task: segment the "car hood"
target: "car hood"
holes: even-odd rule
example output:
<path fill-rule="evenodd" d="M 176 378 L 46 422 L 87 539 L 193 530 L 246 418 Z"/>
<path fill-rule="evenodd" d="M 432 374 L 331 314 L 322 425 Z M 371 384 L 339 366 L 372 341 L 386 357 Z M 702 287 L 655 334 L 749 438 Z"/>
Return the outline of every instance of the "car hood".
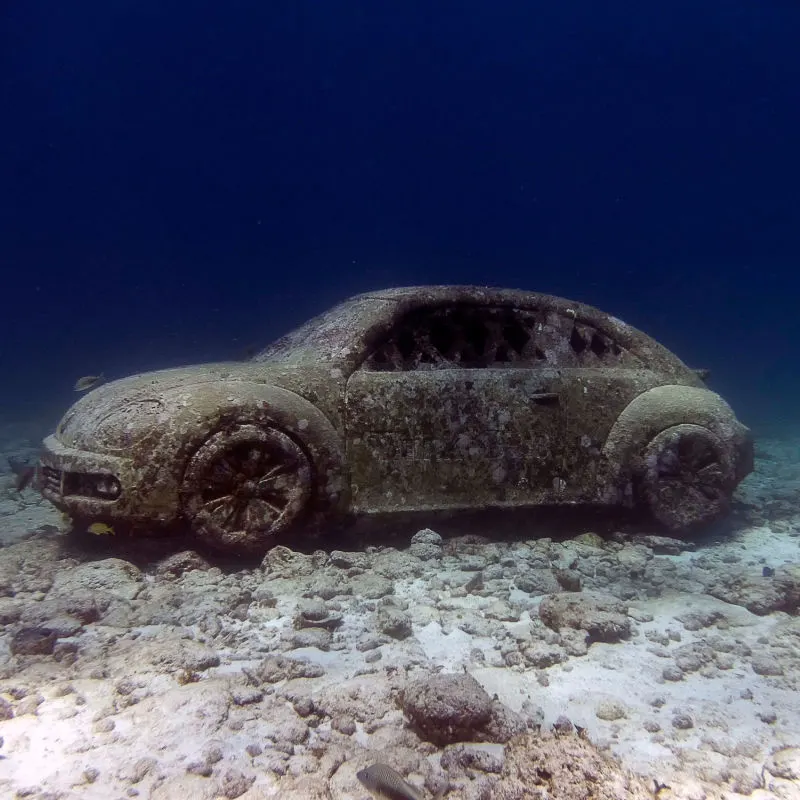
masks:
<path fill-rule="evenodd" d="M 185 389 L 207 383 L 230 383 L 240 381 L 278 386 L 303 393 L 310 383 L 314 383 L 323 377 L 310 375 L 309 370 L 265 363 L 221 362 L 155 371 L 138 374 L 103 384 L 88 393 L 71 406 L 57 427 L 56 436 L 67 447 L 122 454 L 124 450 L 148 437 L 156 438 L 174 416 L 187 402 Z"/>

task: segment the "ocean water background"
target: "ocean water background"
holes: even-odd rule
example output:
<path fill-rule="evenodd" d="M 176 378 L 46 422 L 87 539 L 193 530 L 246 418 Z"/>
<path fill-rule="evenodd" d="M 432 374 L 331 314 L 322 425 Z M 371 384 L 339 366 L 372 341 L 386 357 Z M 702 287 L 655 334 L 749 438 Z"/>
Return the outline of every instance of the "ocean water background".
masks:
<path fill-rule="evenodd" d="M 241 356 L 350 294 L 378 287 L 424 283 L 479 283 L 551 292 L 598 305 L 655 336 L 691 364 L 712 369 L 713 384 L 757 430 L 778 430 L 800 419 L 800 3 L 783 0 L 674 0 L 668 3 L 394 0 L 176 2 L 172 0 L 88 0 L 76 5 L 47 0 L 26 0 L 0 9 L 0 262 L 3 308 L 1 416 L 35 415 L 51 425 L 75 397 L 71 386 L 79 375 L 102 371 L 111 378 L 146 369 Z"/>

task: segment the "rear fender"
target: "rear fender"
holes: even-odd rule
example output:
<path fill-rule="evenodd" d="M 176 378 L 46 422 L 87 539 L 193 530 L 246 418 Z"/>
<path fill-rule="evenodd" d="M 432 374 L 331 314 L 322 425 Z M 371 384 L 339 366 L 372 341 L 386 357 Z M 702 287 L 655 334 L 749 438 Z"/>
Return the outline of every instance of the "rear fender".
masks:
<path fill-rule="evenodd" d="M 691 424 L 707 428 L 723 442 L 729 444 L 731 457 L 735 459 L 737 451 L 743 447 L 749 436 L 749 431 L 736 417 L 732 409 L 722 397 L 707 389 L 681 385 L 668 385 L 651 388 L 639 395 L 628 404 L 614 423 L 603 448 L 603 452 L 610 479 L 618 484 L 628 484 L 625 494 L 632 499 L 632 481 L 642 473 L 644 451 L 648 443 L 660 432 L 674 425 Z"/>

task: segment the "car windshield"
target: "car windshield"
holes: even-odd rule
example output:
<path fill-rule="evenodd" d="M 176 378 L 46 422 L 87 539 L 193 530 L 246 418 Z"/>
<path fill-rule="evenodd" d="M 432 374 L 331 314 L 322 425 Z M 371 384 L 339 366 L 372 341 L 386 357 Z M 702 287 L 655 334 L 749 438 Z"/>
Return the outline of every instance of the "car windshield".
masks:
<path fill-rule="evenodd" d="M 352 367 L 363 354 L 365 340 L 368 332 L 382 317 L 386 302 L 372 297 L 360 296 L 337 305 L 276 340 L 252 357 L 253 362 L 280 362 L 288 365 L 313 363 L 347 367 Z"/>

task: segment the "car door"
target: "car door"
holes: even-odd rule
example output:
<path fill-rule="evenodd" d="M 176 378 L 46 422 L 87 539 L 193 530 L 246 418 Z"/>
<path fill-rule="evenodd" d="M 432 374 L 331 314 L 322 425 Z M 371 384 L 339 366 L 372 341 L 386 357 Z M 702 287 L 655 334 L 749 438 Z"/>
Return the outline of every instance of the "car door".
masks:
<path fill-rule="evenodd" d="M 438 308 L 410 313 L 397 324 L 349 378 L 346 393 L 347 454 L 354 511 L 367 512 L 526 505 L 547 501 L 558 486 L 557 470 L 562 457 L 565 410 L 560 400 L 561 372 L 524 358 L 510 358 L 503 340 L 511 310 L 498 315 L 493 308 Z"/>

